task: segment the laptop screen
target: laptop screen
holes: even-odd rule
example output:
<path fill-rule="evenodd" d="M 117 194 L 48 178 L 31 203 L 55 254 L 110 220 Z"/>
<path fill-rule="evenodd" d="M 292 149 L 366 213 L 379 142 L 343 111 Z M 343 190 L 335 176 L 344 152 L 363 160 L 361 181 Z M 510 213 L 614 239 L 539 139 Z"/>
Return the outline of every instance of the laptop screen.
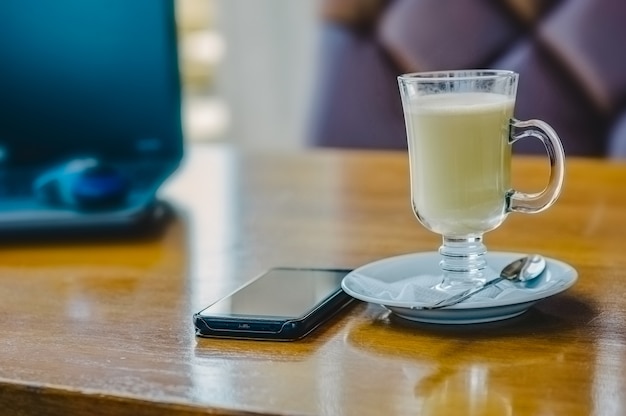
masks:
<path fill-rule="evenodd" d="M 131 160 L 180 159 L 182 152 L 182 139 L 180 113 L 180 92 L 176 40 L 175 14 L 172 0 L 1 0 L 0 5 L 0 167 L 50 164 L 72 157 L 86 155 L 117 160 Z"/>

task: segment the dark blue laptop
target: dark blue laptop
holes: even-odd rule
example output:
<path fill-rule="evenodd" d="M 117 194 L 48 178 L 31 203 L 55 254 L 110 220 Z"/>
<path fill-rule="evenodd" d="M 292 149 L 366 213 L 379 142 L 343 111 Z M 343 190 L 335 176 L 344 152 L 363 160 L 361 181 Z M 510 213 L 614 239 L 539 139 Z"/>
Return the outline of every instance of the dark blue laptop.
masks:
<path fill-rule="evenodd" d="M 1 0 L 0 5 L 0 230 L 82 227 L 130 226 L 153 214 L 157 189 L 178 166 L 183 152 L 180 105 L 180 89 L 174 5 L 172 0 Z"/>

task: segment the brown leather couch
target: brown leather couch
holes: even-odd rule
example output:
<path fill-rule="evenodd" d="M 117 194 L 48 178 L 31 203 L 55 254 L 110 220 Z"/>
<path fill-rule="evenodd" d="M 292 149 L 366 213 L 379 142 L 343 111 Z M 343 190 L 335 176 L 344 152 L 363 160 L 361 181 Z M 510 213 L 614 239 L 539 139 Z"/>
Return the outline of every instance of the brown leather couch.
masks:
<path fill-rule="evenodd" d="M 463 68 L 498 68 L 515 70 L 521 74 L 515 116 L 521 119 L 539 118 L 550 123 L 561 136 L 567 155 L 606 156 L 626 157 L 626 3 L 622 0 L 389 0 L 327 0 L 322 7 L 323 33 L 319 76 L 309 144 L 317 146 L 372 148 L 406 148 L 403 118 L 396 76 L 406 72 Z M 514 146 L 517 152 L 532 153 L 545 151 L 538 142 L 526 140 Z"/>

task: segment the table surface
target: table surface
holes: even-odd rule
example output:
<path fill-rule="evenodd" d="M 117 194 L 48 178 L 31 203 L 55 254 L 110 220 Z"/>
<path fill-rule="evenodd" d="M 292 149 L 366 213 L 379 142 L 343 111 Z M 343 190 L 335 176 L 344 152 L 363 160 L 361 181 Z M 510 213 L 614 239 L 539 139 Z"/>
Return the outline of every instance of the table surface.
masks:
<path fill-rule="evenodd" d="M 176 206 L 177 216 L 158 237 L 146 239 L 5 244 L 0 251 L 0 404 L 9 414 L 172 415 L 219 414 L 375 415 L 386 414 L 602 415 L 626 414 L 626 193 L 626 163 L 568 158 L 565 188 L 557 204 L 537 215 L 511 214 L 502 226 L 484 237 L 490 251 L 536 252 L 570 263 L 579 273 L 578 283 L 566 292 L 540 302 L 520 317 L 497 323 L 461 326 L 414 325 L 391 317 L 382 306 L 361 302 L 305 339 L 297 342 L 236 341 L 195 338 L 191 315 L 268 268 L 275 266 L 355 267 L 389 256 L 438 249 L 440 237 L 425 230 L 415 219 L 409 205 L 408 162 L 404 152 L 344 151 L 321 150 L 298 153 L 242 153 L 227 147 L 193 147 L 178 174 L 164 188 L 163 195 Z M 514 185 L 525 191 L 539 190 L 546 181 L 547 163 L 543 158 L 515 157 Z"/>

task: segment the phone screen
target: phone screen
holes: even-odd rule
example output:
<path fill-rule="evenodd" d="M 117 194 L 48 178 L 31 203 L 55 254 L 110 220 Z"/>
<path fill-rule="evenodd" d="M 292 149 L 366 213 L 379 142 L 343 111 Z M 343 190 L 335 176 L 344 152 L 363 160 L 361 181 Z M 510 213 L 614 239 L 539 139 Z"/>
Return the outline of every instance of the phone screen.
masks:
<path fill-rule="evenodd" d="M 341 290 L 341 281 L 350 270 L 280 268 L 270 270 L 228 296 L 211 305 L 194 316 L 198 335 L 217 336 L 237 336 L 270 338 L 273 333 L 278 338 L 298 338 L 313 329 L 340 309 L 352 299 Z"/>

